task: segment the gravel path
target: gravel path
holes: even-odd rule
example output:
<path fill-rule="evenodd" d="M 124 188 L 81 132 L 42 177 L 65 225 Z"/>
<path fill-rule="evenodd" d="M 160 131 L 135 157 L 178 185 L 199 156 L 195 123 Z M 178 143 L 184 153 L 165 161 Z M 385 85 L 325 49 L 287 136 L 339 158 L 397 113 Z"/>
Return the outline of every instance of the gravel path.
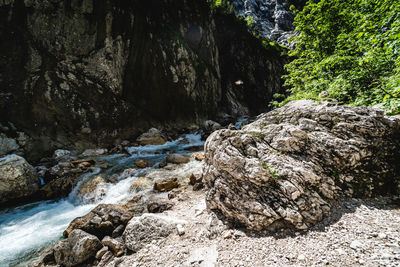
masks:
<path fill-rule="evenodd" d="M 266 235 L 262 236 L 231 229 L 221 223 L 215 216 L 206 212 L 203 191 L 195 192 L 188 188 L 177 200 L 173 209 L 162 214 L 186 220 L 188 224 L 184 226 L 185 235 L 173 234 L 161 241 L 155 241 L 137 253 L 114 260 L 109 266 L 258 266 L 321 266 L 325 265 L 336 266 L 400 266 L 400 206 L 389 199 L 384 198 L 364 200 L 352 199 L 339 202 L 329 217 L 304 234 L 295 233 L 290 235 L 281 233 L 271 236 Z"/>

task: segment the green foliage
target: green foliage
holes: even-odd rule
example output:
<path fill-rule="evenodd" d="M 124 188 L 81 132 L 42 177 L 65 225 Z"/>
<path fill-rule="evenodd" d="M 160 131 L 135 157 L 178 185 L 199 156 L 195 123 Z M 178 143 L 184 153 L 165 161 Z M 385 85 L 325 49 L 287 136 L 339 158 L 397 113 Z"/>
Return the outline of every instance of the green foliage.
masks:
<path fill-rule="evenodd" d="M 267 170 L 270 175 L 272 179 L 272 181 L 275 181 L 281 177 L 277 174 L 277 172 L 271 169 L 265 162 L 261 161 L 260 161 L 263 167 L 263 169 Z"/>
<path fill-rule="evenodd" d="M 321 91 L 327 91 L 326 99 L 336 99 L 343 103 L 358 105 L 372 105 L 380 103 L 391 113 L 400 113 L 400 0 L 310 0 L 302 11 L 296 11 L 296 17 L 294 23 L 298 35 L 293 38 L 296 43 L 296 48 L 288 54 L 296 59 L 285 66 L 288 74 L 284 76 L 285 84 L 292 93 L 281 105 L 292 99 L 319 99 Z"/>

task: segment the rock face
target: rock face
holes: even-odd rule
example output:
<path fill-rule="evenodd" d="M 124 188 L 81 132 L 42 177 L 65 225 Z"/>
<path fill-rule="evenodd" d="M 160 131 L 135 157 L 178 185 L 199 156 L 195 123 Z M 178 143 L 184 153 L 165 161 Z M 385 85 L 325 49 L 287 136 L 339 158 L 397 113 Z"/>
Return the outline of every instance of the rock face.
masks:
<path fill-rule="evenodd" d="M 240 130 L 221 130 L 213 133 L 205 143 L 205 162 L 203 179 L 208 189 L 206 199 L 208 208 L 216 212 L 228 221 L 244 226 L 251 230 L 274 230 L 282 228 L 306 229 L 320 220 L 328 212 L 337 198 L 341 196 L 368 197 L 385 194 L 398 194 L 400 189 L 400 120 L 393 117 L 385 117 L 382 111 L 364 107 L 346 107 L 324 102 L 320 104 L 310 101 L 294 101 L 281 108 L 259 116 L 257 120 Z"/>
<path fill-rule="evenodd" d="M 173 0 L 159 1 L 95 1 L 91 0 L 75 1 L 10 1 L 0 1 L 0 39 L 5 41 L 0 44 L 0 104 L 1 124 L 13 123 L 18 131 L 23 131 L 32 139 L 30 151 L 36 151 L 35 156 L 61 147 L 82 150 L 87 148 L 113 144 L 116 139 L 131 139 L 152 126 L 170 126 L 180 128 L 216 117 L 219 110 L 256 113 L 260 109 L 265 109 L 265 99 L 270 100 L 275 92 L 281 91 L 280 77 L 283 73 L 284 59 L 279 51 L 265 49 L 233 15 L 213 15 L 206 1 Z M 258 98 L 261 94 L 262 99 L 249 105 L 248 98 Z M 242 84 L 232 89 L 238 79 L 244 80 Z M 228 101 L 223 96 L 230 92 Z"/>
<path fill-rule="evenodd" d="M 4 202 L 12 201 L 31 196 L 37 192 L 39 188 L 38 178 L 34 169 L 25 159 L 19 156 L 13 154 L 0 158 L 0 205 L 6 203 Z"/>
<path fill-rule="evenodd" d="M 250 16 L 254 19 L 254 24 L 257 28 L 262 36 L 268 38 L 273 41 L 277 41 L 282 44 L 287 45 L 287 38 L 293 34 L 294 28 L 292 24 L 295 16 L 290 10 L 290 5 L 295 5 L 296 8 L 300 8 L 304 5 L 306 1 L 302 0 L 291 1 L 287 0 L 227 0 L 232 4 L 239 15 L 245 16 Z"/>
<path fill-rule="evenodd" d="M 53 247 L 55 260 L 57 264 L 64 266 L 75 266 L 82 263 L 95 256 L 97 251 L 103 246 L 99 239 L 95 236 L 87 233 L 81 230 L 73 230 L 67 239 L 60 241 Z"/>

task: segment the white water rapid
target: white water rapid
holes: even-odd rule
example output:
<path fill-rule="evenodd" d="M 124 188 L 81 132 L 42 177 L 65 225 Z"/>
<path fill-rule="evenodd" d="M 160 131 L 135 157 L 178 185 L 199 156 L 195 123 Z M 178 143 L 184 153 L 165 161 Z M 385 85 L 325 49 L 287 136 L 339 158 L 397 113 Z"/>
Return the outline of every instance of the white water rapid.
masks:
<path fill-rule="evenodd" d="M 101 196 L 96 197 L 93 203 L 82 202 L 77 196 L 79 187 L 87 180 L 102 172 L 100 168 L 94 167 L 91 172 L 81 176 L 80 181 L 67 198 L 53 201 L 42 201 L 4 210 L 0 211 L 0 266 L 29 266 L 29 261 L 36 256 L 37 250 L 53 243 L 62 238 L 62 233 L 73 219 L 87 213 L 99 203 L 123 203 L 132 198 L 135 193 L 131 192 L 130 185 L 139 177 L 147 175 L 154 177 L 161 176 L 162 172 L 154 168 L 158 166 L 159 162 L 163 161 L 168 153 L 175 152 L 184 154 L 194 147 L 201 148 L 204 144 L 199 134 L 190 134 L 160 146 L 148 145 L 149 146 L 132 147 L 127 149 L 131 155 L 125 158 L 123 153 L 94 158 L 108 163 L 111 167 L 101 173 L 105 176 L 119 175 L 116 183 L 107 183 Z M 127 175 L 123 170 L 132 167 L 134 161 L 139 158 L 147 160 L 155 165 L 143 170 L 135 169 Z M 192 167 L 199 163 L 192 161 L 176 171 L 178 175 L 187 175 Z"/>

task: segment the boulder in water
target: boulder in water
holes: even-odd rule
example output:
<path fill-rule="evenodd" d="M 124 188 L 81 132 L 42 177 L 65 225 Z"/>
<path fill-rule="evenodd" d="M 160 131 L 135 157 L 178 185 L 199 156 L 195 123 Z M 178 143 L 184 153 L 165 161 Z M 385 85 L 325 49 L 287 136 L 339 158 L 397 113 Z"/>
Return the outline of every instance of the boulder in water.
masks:
<path fill-rule="evenodd" d="M 107 149 L 86 149 L 81 155 L 81 156 L 86 157 L 91 157 L 103 155 L 109 152 L 108 151 Z"/>
<path fill-rule="evenodd" d="M 190 160 L 190 158 L 186 156 L 178 154 L 169 154 L 168 156 L 167 154 L 166 160 L 168 163 L 179 164 L 188 163 Z"/>
<path fill-rule="evenodd" d="M 39 188 L 39 181 L 35 169 L 23 158 L 14 154 L 13 154 L 0 158 L 0 204 L 10 201 L 14 201 L 31 196 L 37 192 Z"/>
<path fill-rule="evenodd" d="M 135 161 L 135 166 L 139 168 L 144 168 L 148 167 L 148 162 L 144 160 L 140 159 L 139 159 Z"/>
<path fill-rule="evenodd" d="M 151 128 L 146 132 L 139 136 L 136 141 L 141 145 L 161 145 L 165 144 L 167 140 L 166 140 L 165 136 L 161 133 L 161 131 L 155 128 Z"/>
<path fill-rule="evenodd" d="M 77 230 L 72 231 L 67 239 L 59 241 L 53 248 L 54 252 L 54 257 L 57 263 L 58 264 L 64 266 L 75 266 L 85 262 L 96 255 L 97 251 L 103 246 L 99 239 L 95 236 L 78 229 Z"/>
<path fill-rule="evenodd" d="M 324 214 L 328 213 L 339 196 L 369 197 L 385 194 L 398 194 L 400 190 L 400 120 L 393 117 L 385 117 L 382 111 L 366 107 L 347 107 L 325 102 L 321 103 L 310 101 L 293 101 L 281 108 L 259 116 L 257 120 L 240 130 L 221 130 L 213 133 L 207 140 L 205 146 L 205 164 L 203 170 L 203 180 L 207 187 L 206 201 L 208 209 L 214 211 L 226 220 L 251 230 L 275 230 L 279 228 L 289 228 L 304 230 L 321 220 Z"/>

